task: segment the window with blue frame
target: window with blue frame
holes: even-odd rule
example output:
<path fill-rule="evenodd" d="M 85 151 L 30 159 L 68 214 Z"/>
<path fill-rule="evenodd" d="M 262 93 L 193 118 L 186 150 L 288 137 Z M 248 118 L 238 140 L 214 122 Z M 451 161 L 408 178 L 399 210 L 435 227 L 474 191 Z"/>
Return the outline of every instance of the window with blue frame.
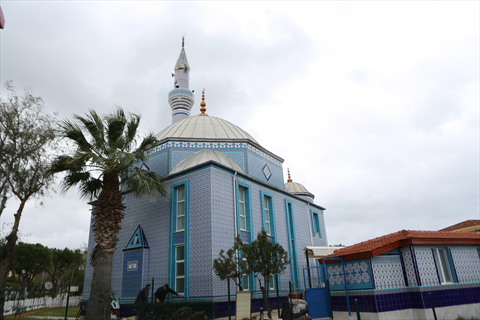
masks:
<path fill-rule="evenodd" d="M 456 282 L 455 276 L 452 270 L 453 268 L 451 259 L 448 248 L 434 248 L 432 249 L 438 274 L 439 279 L 441 284 L 448 284 Z"/>
<path fill-rule="evenodd" d="M 310 213 L 311 213 L 312 227 L 313 236 L 315 236 L 317 233 L 320 238 L 323 236 L 322 235 L 321 231 L 319 214 L 317 211 L 311 210 Z"/>
<path fill-rule="evenodd" d="M 183 231 L 185 228 L 185 185 L 181 185 L 175 188 L 176 198 L 175 196 L 176 202 L 176 231 Z"/>
<path fill-rule="evenodd" d="M 180 246 L 176 246 L 175 249 L 175 291 L 180 294 L 180 293 L 184 293 L 185 281 L 185 256 L 184 251 L 185 247 L 182 245 Z"/>
<path fill-rule="evenodd" d="M 251 221 L 251 211 L 250 186 L 241 182 L 237 181 L 236 185 L 237 219 L 238 224 L 237 229 L 238 232 L 251 232 L 252 228 Z M 249 237 L 251 241 L 251 234 Z"/>
<path fill-rule="evenodd" d="M 247 191 L 243 188 L 239 188 L 238 196 L 238 200 L 239 218 L 240 230 L 247 231 L 247 222 L 246 211 L 247 213 L 246 205 L 245 194 Z"/>
<path fill-rule="evenodd" d="M 188 277 L 189 263 L 189 181 L 185 180 L 171 186 L 170 209 L 171 207 L 170 220 L 170 234 L 169 265 L 168 274 L 169 280 L 168 282 L 175 291 L 188 297 L 189 293 Z"/>
<path fill-rule="evenodd" d="M 262 224 L 263 228 L 269 236 L 273 237 L 273 240 L 276 241 L 275 217 L 274 211 L 273 200 L 272 195 L 261 191 L 261 195 L 262 215 Z"/>

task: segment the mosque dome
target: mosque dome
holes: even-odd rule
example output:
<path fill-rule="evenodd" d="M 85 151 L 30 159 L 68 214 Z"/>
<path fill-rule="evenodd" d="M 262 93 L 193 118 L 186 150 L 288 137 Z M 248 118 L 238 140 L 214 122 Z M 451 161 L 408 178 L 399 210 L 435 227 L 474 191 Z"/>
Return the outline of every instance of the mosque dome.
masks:
<path fill-rule="evenodd" d="M 290 193 L 295 194 L 309 195 L 313 197 L 313 193 L 312 195 L 302 184 L 295 182 L 288 182 L 283 186 L 285 186 L 285 190 Z"/>
<path fill-rule="evenodd" d="M 243 173 L 242 169 L 228 156 L 220 152 L 209 149 L 205 149 L 207 150 L 202 150 L 190 155 L 178 163 L 170 173 L 173 174 L 195 166 L 209 161 L 214 161 L 220 164 L 230 168 L 236 171 Z"/>
<path fill-rule="evenodd" d="M 199 116 L 188 117 L 178 121 L 166 128 L 156 135 L 156 138 L 160 141 L 167 138 L 177 138 L 213 140 L 249 140 L 257 144 L 259 143 L 250 135 L 245 131 L 237 126 L 223 119 L 211 116 Z"/>
<path fill-rule="evenodd" d="M 306 189 L 302 184 L 295 182 L 293 182 L 290 176 L 290 172 L 288 168 L 288 178 L 287 183 L 283 184 L 286 191 L 292 194 L 303 197 L 310 198 L 313 202 L 313 200 L 315 196 Z"/>

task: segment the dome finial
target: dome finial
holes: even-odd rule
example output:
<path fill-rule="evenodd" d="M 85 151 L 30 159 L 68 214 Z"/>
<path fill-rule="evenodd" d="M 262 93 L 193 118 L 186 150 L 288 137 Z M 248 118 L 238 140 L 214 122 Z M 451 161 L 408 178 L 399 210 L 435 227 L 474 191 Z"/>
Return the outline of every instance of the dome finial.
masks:
<path fill-rule="evenodd" d="M 204 107 L 206 107 L 205 96 L 205 88 L 203 88 L 202 95 L 202 101 L 200 105 L 201 105 L 200 112 L 201 110 L 201 114 L 198 115 L 200 116 L 207 116 L 209 115 L 204 112 L 206 112 L 206 108 Z"/>
<path fill-rule="evenodd" d="M 288 176 L 288 178 L 287 182 L 292 182 L 292 180 L 290 174 L 290 170 L 291 169 L 287 168 Z"/>

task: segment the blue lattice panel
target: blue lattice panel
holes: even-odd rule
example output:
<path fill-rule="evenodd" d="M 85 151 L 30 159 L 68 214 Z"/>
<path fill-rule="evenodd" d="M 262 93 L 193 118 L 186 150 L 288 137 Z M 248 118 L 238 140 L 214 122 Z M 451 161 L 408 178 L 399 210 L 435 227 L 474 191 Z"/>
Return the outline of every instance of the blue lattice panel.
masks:
<path fill-rule="evenodd" d="M 411 252 L 410 247 L 404 247 L 402 251 L 402 254 L 405 267 L 406 277 L 407 275 L 408 286 L 412 287 L 417 286 L 416 274 Z"/>
<path fill-rule="evenodd" d="M 173 234 L 174 241 L 174 245 L 177 245 L 182 244 L 186 241 L 184 241 L 185 235 L 184 237 L 184 232 L 177 232 Z"/>
<path fill-rule="evenodd" d="M 439 281 L 438 277 L 435 263 L 433 255 L 431 248 L 425 247 L 419 247 L 415 246 L 414 249 L 415 256 L 421 283 L 422 286 L 439 285 Z"/>
<path fill-rule="evenodd" d="M 459 283 L 480 283 L 480 259 L 477 248 L 472 246 L 473 247 L 453 247 L 450 249 L 452 258 L 454 264 L 457 277 Z"/>
<path fill-rule="evenodd" d="M 399 255 L 386 255 L 384 256 L 380 256 L 372 257 L 371 260 L 375 284 L 375 288 L 379 289 L 398 288 L 406 286 L 401 263 Z"/>
<path fill-rule="evenodd" d="M 349 261 L 344 263 L 345 271 L 345 276 L 347 280 L 347 285 L 349 289 L 368 289 L 373 288 L 371 273 L 368 259 L 361 259 L 357 260 Z M 344 275 L 342 265 L 340 262 L 338 263 L 327 264 L 327 270 L 328 278 L 330 282 L 331 290 L 345 290 L 344 283 Z"/>

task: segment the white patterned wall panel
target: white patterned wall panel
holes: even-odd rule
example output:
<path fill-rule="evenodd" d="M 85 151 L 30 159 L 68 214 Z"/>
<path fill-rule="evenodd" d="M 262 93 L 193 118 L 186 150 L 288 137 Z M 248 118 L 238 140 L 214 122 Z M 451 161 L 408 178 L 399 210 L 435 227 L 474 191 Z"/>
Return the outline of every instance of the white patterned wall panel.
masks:
<path fill-rule="evenodd" d="M 378 256 L 371 258 L 374 279 L 375 281 L 375 287 L 378 289 L 394 288 L 405 287 L 405 283 L 400 259 L 399 255 L 393 255 L 389 256 Z"/>
<path fill-rule="evenodd" d="M 418 285 L 417 282 L 416 278 L 414 265 L 413 263 L 412 254 L 409 247 L 406 247 L 402 252 L 405 268 L 408 284 L 408 286 L 413 287 Z"/>
<path fill-rule="evenodd" d="M 434 259 L 433 256 L 432 249 L 427 247 L 414 247 L 414 250 L 419 274 L 421 283 L 422 286 L 439 285 L 439 281 Z"/>
<path fill-rule="evenodd" d="M 454 264 L 458 282 L 461 283 L 465 283 L 480 282 L 480 258 L 476 247 L 452 247 L 451 250 L 452 259 Z"/>

